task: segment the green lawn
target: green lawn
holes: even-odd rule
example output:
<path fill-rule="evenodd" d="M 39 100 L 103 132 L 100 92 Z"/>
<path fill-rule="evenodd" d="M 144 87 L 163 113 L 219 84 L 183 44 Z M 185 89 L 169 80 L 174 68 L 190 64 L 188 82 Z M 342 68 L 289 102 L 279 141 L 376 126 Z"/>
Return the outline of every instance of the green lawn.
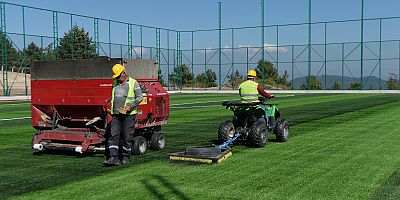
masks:
<path fill-rule="evenodd" d="M 189 145 L 208 145 L 215 141 L 219 124 L 222 120 L 231 118 L 231 112 L 220 105 L 222 100 L 237 99 L 237 95 L 222 94 L 171 95 L 171 116 L 168 125 L 163 127 L 167 137 L 167 149 L 163 151 L 152 151 L 145 155 L 133 157 L 133 163 L 127 166 L 107 168 L 100 165 L 103 159 L 101 155 L 82 158 L 75 154 L 70 155 L 56 154 L 32 154 L 30 142 L 35 130 L 30 127 L 30 119 L 7 121 L 0 121 L 1 130 L 0 137 L 0 199 L 8 198 L 27 199 L 160 199 L 369 199 L 400 199 L 400 95 L 355 94 L 337 95 L 297 95 L 293 96 L 279 95 L 273 101 L 279 104 L 283 116 L 290 121 L 292 135 L 287 143 L 270 142 L 265 148 L 250 148 L 243 146 L 233 146 L 233 157 L 217 165 L 204 165 L 169 162 L 167 153 L 178 151 Z M 29 104 L 2 104 L 0 106 L 0 119 L 30 116 Z"/>

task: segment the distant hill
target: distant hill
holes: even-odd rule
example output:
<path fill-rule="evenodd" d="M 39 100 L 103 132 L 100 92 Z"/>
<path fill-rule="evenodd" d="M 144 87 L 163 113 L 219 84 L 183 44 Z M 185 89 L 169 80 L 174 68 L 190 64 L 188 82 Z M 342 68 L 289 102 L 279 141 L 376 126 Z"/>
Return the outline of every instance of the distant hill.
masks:
<path fill-rule="evenodd" d="M 364 89 L 379 89 L 379 78 L 375 76 L 370 76 L 372 77 L 363 77 L 364 87 Z M 327 75 L 326 78 L 327 89 L 333 88 L 332 87 L 335 81 L 339 83 L 341 86 L 342 82 L 342 77 L 340 76 Z M 344 76 L 343 79 L 343 87 L 344 89 L 348 89 L 350 88 L 350 84 L 354 82 L 360 82 L 360 78 L 355 78 Z M 300 85 L 305 84 L 306 84 L 306 77 L 298 77 L 300 78 L 293 79 L 294 87 L 294 89 L 300 89 Z M 321 84 L 323 90 L 325 87 L 325 76 L 317 76 L 318 80 L 322 83 Z M 386 82 L 386 80 L 381 79 L 381 85 L 382 89 L 387 89 Z"/>

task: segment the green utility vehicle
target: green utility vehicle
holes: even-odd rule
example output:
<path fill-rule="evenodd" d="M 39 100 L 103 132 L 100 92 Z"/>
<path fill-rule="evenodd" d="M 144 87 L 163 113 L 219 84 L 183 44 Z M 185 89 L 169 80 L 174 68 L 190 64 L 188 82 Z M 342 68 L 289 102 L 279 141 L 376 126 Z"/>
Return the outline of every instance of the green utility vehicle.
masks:
<path fill-rule="evenodd" d="M 259 98 L 258 102 L 228 101 L 222 103 L 222 105 L 227 107 L 230 110 L 234 112 L 233 120 L 226 120 L 221 123 L 218 132 L 218 138 L 219 142 L 223 143 L 239 135 L 237 142 L 238 141 L 243 141 L 250 146 L 257 147 L 264 147 L 268 142 L 268 133 L 273 132 L 276 136 L 276 140 L 279 142 L 284 142 L 288 141 L 289 133 L 289 125 L 288 121 L 282 118 L 279 110 L 277 104 L 267 103 L 265 98 Z"/>

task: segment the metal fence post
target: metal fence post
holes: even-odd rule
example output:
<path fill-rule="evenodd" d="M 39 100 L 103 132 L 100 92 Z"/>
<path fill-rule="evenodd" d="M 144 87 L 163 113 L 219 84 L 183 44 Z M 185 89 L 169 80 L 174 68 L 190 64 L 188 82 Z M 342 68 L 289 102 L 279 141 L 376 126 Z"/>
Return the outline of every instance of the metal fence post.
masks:
<path fill-rule="evenodd" d="M 221 31 L 221 2 L 218 2 L 218 29 L 219 45 L 219 50 L 218 48 L 219 54 L 219 58 L 218 62 L 219 70 L 219 80 L 218 89 L 221 90 L 221 57 L 222 53 L 221 50 L 222 52 L 221 45 L 222 47 L 221 41 L 222 43 L 221 38 L 222 40 Z"/>
<path fill-rule="evenodd" d="M 264 74 L 264 62 L 265 58 L 264 51 L 264 42 L 265 44 L 264 37 L 264 0 L 261 0 L 261 48 L 261 58 L 262 56 L 261 63 L 261 75 L 262 85 L 263 89 L 265 87 Z"/>
<path fill-rule="evenodd" d="M 25 8 L 23 5 L 22 10 L 22 18 L 23 24 L 22 22 L 23 28 L 23 46 L 24 46 L 23 50 L 23 54 L 24 72 L 24 77 L 25 91 L 25 95 L 28 95 L 28 91 L 27 78 L 27 62 L 26 64 L 27 56 L 27 51 L 26 42 L 25 25 Z"/>
<path fill-rule="evenodd" d="M 58 15 L 57 11 L 53 11 L 53 44 L 54 54 L 54 58 L 56 61 L 59 57 L 58 52 L 59 41 L 58 34 Z"/>
<path fill-rule="evenodd" d="M 311 9 L 311 0 L 309 0 L 308 19 L 308 68 L 307 85 L 307 90 L 311 89 L 310 88 L 311 70 L 311 48 L 312 48 L 311 44 L 312 40 L 311 36 L 312 32 L 312 28 L 311 21 L 312 23 L 311 16 L 312 18 Z"/>
<path fill-rule="evenodd" d="M 3 85 L 3 93 L 6 97 L 7 96 L 9 95 L 8 84 L 8 53 L 7 38 L 5 12 L 5 3 L 1 2 L 0 1 L 0 6 L 1 6 L 0 10 L 1 22 L 2 42 L 2 65 Z"/>
<path fill-rule="evenodd" d="M 361 55 L 360 62 L 360 72 L 361 70 L 360 81 L 361 88 L 362 90 L 364 86 L 363 81 L 363 50 L 364 50 L 363 46 L 364 40 L 363 36 L 364 32 L 364 0 L 361 0 L 361 36 L 360 41 L 361 39 L 360 46 L 361 50 L 360 57 Z"/>

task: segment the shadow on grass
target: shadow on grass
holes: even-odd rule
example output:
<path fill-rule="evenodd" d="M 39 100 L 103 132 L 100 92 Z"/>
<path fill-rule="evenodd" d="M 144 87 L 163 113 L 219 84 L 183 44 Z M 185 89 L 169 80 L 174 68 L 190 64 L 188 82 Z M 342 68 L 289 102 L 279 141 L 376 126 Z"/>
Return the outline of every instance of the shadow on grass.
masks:
<path fill-rule="evenodd" d="M 396 200 L 400 199 L 400 169 L 399 169 L 384 183 L 375 191 L 370 195 L 368 199 L 371 200 L 390 199 Z"/>
<path fill-rule="evenodd" d="M 62 150 L 48 149 L 44 151 L 36 151 L 32 153 L 35 156 L 55 155 L 59 155 L 72 156 L 79 158 L 84 158 L 89 156 L 90 157 L 99 157 L 104 158 L 104 155 L 101 153 L 78 153 L 72 150 Z"/>
<path fill-rule="evenodd" d="M 171 193 L 174 197 L 174 199 L 189 200 L 190 198 L 188 197 L 173 184 L 170 181 L 163 177 L 158 175 L 154 175 L 148 179 L 144 179 L 141 181 L 142 183 L 151 193 L 155 198 L 156 199 L 167 199 L 163 193 L 160 189 L 165 189 L 169 191 L 166 193 Z M 160 188 L 156 186 L 150 182 L 155 181 L 161 184 L 162 188 Z"/>

